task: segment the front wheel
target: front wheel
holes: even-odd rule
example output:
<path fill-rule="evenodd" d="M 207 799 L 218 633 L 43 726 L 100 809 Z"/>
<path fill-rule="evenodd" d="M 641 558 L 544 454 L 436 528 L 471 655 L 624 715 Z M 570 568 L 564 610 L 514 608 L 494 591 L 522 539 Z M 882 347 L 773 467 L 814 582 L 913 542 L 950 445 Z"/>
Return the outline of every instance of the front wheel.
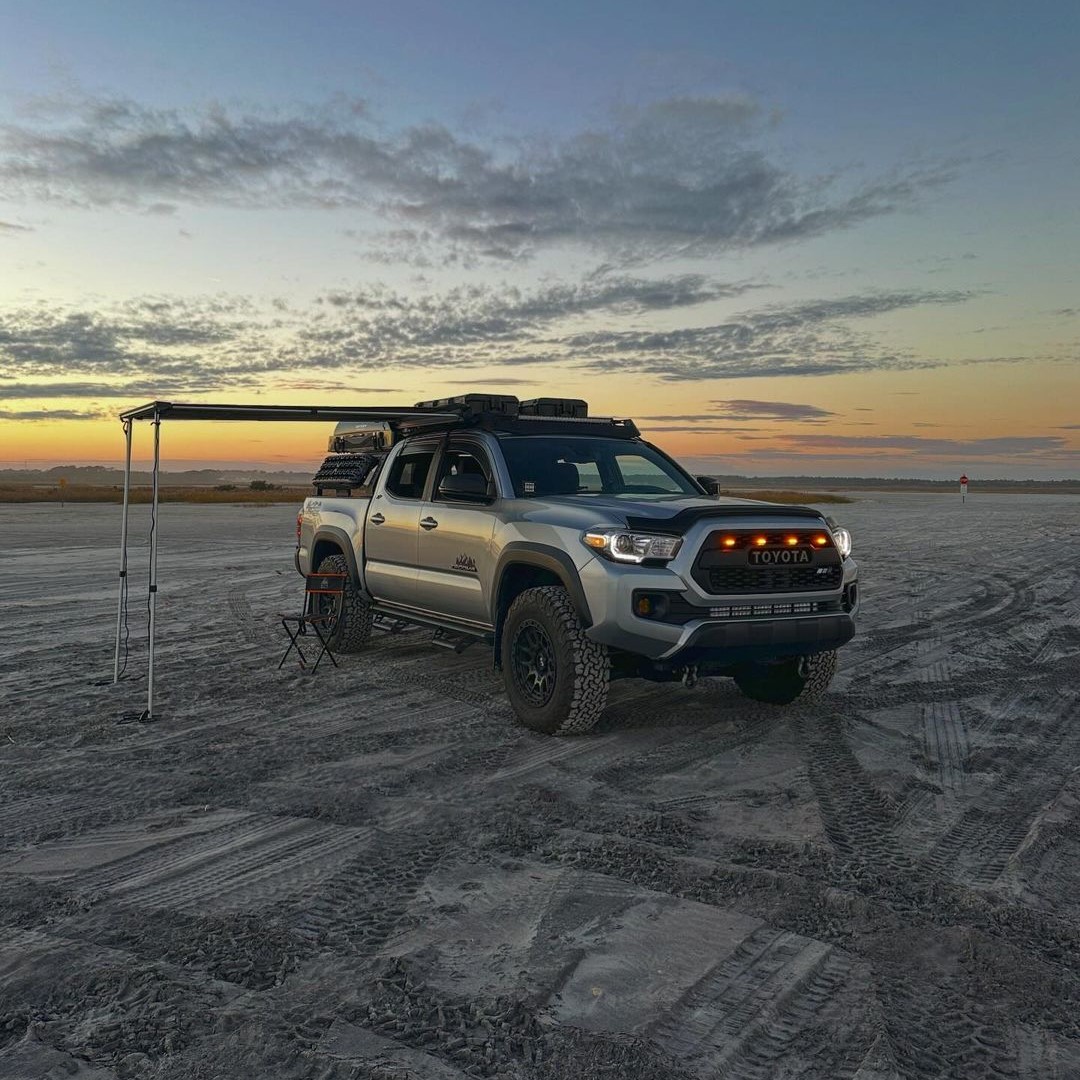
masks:
<path fill-rule="evenodd" d="M 501 643 L 504 680 L 510 703 L 519 720 L 530 729 L 548 734 L 568 735 L 585 733 L 593 727 L 606 705 L 610 670 L 607 648 L 589 639 L 566 590 L 552 585 L 525 590 L 514 600 L 504 622 Z"/>
<path fill-rule="evenodd" d="M 363 599 L 349 573 L 349 567 L 344 555 L 329 555 L 321 560 L 316 572 L 320 574 L 344 574 L 348 576 L 345 590 L 340 599 L 328 595 L 316 594 L 313 598 L 317 605 L 316 610 L 321 614 L 330 614 L 327 642 L 332 652 L 346 654 L 360 652 L 372 633 L 374 614 L 370 605 Z"/>
<path fill-rule="evenodd" d="M 792 657 L 773 664 L 751 664 L 739 670 L 734 676 L 734 681 L 745 696 L 757 701 L 781 705 L 813 699 L 823 694 L 830 684 L 837 670 L 837 652 L 832 650 L 811 655 Z"/>

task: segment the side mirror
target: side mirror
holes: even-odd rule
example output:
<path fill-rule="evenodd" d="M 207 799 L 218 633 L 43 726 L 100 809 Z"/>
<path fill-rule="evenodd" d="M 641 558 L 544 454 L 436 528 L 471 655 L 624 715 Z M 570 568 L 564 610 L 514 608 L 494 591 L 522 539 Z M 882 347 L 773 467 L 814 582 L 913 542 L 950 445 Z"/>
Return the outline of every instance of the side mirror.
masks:
<path fill-rule="evenodd" d="M 715 479 L 711 477 L 702 475 L 696 475 L 695 479 L 705 490 L 708 495 L 716 496 L 720 494 L 721 488 L 719 482 Z"/>
<path fill-rule="evenodd" d="M 494 485 L 480 474 L 469 473 L 461 475 L 446 475 L 440 482 L 438 489 L 438 496 L 442 499 L 475 502 L 488 502 L 494 499 Z"/>

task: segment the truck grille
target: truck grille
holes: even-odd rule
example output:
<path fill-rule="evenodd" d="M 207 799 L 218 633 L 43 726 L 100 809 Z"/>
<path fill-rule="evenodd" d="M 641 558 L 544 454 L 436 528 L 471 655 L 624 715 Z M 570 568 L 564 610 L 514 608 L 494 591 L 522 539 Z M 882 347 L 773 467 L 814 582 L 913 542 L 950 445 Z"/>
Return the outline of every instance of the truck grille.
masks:
<path fill-rule="evenodd" d="M 841 558 L 826 528 L 808 529 L 796 526 L 784 529 L 749 530 L 744 528 L 727 528 L 714 531 L 705 538 L 692 569 L 693 578 L 705 592 L 715 595 L 753 595 L 809 592 L 838 589 L 842 583 L 843 573 Z M 754 554 L 759 551 L 770 558 L 762 560 Z"/>
<path fill-rule="evenodd" d="M 841 584 L 843 571 L 840 565 L 826 566 L 793 566 L 753 567 L 741 566 L 698 568 L 694 576 L 707 591 L 714 594 L 772 593 L 812 591 L 836 588 Z"/>

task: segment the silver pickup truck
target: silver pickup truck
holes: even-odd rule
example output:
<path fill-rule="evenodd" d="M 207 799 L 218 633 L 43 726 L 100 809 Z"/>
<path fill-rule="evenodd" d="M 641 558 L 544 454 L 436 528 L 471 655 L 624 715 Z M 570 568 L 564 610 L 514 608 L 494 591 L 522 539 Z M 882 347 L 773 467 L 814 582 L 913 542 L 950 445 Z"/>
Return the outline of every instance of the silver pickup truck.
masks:
<path fill-rule="evenodd" d="M 512 707 L 525 726 L 553 735 L 589 731 L 604 709 L 610 681 L 627 677 L 691 683 L 703 675 L 731 676 L 747 697 L 782 705 L 821 693 L 834 677 L 837 648 L 853 638 L 859 605 L 857 573 L 848 532 L 812 508 L 724 498 L 641 437 L 632 421 L 589 417 L 585 403 L 561 398 L 521 402 L 510 396 L 465 395 L 415 406 L 388 420 L 340 424 L 297 521 L 296 568 L 302 573 L 345 572 L 350 584 L 342 601 L 331 601 L 332 646 L 344 653 L 361 649 L 377 623 L 431 627 L 436 642 L 458 648 L 480 641 L 493 649 Z"/>

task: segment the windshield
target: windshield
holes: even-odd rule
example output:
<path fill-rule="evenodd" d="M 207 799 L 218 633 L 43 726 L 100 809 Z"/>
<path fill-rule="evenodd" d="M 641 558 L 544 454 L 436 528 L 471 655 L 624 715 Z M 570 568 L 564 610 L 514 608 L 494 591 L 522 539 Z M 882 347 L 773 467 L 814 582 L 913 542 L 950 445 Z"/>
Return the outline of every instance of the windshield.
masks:
<path fill-rule="evenodd" d="M 520 497 L 560 495 L 624 495 L 636 497 L 683 495 L 701 495 L 692 482 L 660 454 L 642 443 L 595 437 L 529 436 L 501 438 L 500 442 L 516 495 Z"/>

